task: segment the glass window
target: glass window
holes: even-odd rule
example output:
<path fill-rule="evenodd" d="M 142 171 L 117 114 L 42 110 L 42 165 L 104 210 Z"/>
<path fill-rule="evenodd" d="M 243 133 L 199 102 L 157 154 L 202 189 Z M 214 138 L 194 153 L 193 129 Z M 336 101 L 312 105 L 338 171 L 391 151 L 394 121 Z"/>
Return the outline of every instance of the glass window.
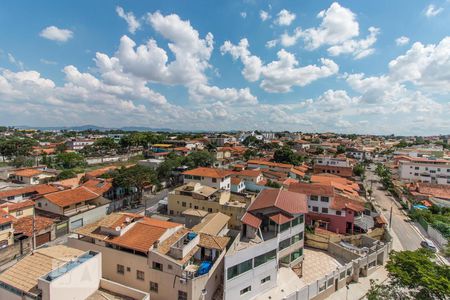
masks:
<path fill-rule="evenodd" d="M 293 236 L 292 239 L 292 243 L 290 244 L 293 244 L 303 239 L 303 232 L 301 232 L 298 234 Z"/>
<path fill-rule="evenodd" d="M 328 213 L 328 208 L 324 207 L 322 207 L 322 213 Z"/>
<path fill-rule="evenodd" d="M 156 270 L 163 271 L 163 266 L 162 264 L 157 262 L 153 262 L 152 264 L 152 268 Z"/>
<path fill-rule="evenodd" d="M 289 222 L 282 224 L 280 227 L 280 231 L 282 232 L 290 228 L 290 222 Z"/>
<path fill-rule="evenodd" d="M 158 283 L 150 281 L 150 291 L 157 293 L 158 293 Z"/>
<path fill-rule="evenodd" d="M 329 197 L 321 196 L 321 202 L 329 202 Z"/>
<path fill-rule="evenodd" d="M 261 280 L 261 284 L 263 284 L 269 281 L 270 281 L 271 277 L 269 276 L 266 277 Z"/>
<path fill-rule="evenodd" d="M 255 257 L 254 262 L 254 267 L 256 267 L 276 258 L 276 250 L 273 250 L 261 255 Z"/>
<path fill-rule="evenodd" d="M 336 211 L 336 215 L 341 216 L 341 211 Z"/>
<path fill-rule="evenodd" d="M 144 280 L 145 278 L 145 273 L 143 271 L 137 270 L 136 272 L 136 276 L 138 280 Z"/>
<path fill-rule="evenodd" d="M 117 273 L 120 274 L 124 274 L 125 270 L 124 266 L 119 264 L 117 264 Z"/>
<path fill-rule="evenodd" d="M 314 195 L 311 195 L 310 198 L 311 201 L 318 201 L 318 196 Z"/>
<path fill-rule="evenodd" d="M 300 257 L 302 255 L 303 251 L 303 249 L 301 248 L 291 253 L 291 261 L 293 261 Z"/>
<path fill-rule="evenodd" d="M 313 212 L 318 212 L 319 210 L 319 208 L 315 206 L 313 206 L 312 209 Z"/>
<path fill-rule="evenodd" d="M 239 275 L 252 269 L 252 259 L 250 259 L 239 264 L 228 268 L 227 273 L 227 279 L 229 280 Z"/>
<path fill-rule="evenodd" d="M 178 294 L 178 300 L 187 300 L 188 298 L 187 293 L 183 291 L 180 291 L 179 289 Z"/>
<path fill-rule="evenodd" d="M 281 262 L 285 264 L 289 264 L 290 262 L 290 255 L 287 255 L 283 257 L 280 259 Z"/>
<path fill-rule="evenodd" d="M 240 291 L 240 295 L 242 295 L 251 291 L 251 286 L 249 286 L 245 288 Z"/>
<path fill-rule="evenodd" d="M 280 242 L 279 245 L 279 249 L 280 251 L 290 246 L 291 242 L 290 243 L 290 238 L 286 239 Z M 256 260 L 255 263 L 256 265 Z"/>

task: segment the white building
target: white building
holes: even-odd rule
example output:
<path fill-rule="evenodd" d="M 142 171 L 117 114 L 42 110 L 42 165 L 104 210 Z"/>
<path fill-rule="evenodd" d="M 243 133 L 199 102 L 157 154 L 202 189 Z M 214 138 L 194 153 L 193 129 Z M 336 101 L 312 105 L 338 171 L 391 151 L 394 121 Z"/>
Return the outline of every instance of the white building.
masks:
<path fill-rule="evenodd" d="M 288 267 L 302 265 L 303 255 L 304 215 L 307 211 L 306 196 L 291 192 L 280 190 L 263 190 L 249 207 L 241 220 L 243 224 L 241 232 L 230 247 L 225 257 L 224 268 L 224 299 L 251 299 L 267 290 L 271 289 L 277 285 L 278 270 L 280 266 Z"/>
<path fill-rule="evenodd" d="M 192 182 L 212 187 L 219 189 L 230 190 L 231 186 L 231 178 L 232 172 L 227 170 L 222 169 L 210 168 L 205 168 L 201 167 L 183 172 L 184 184 Z"/>
<path fill-rule="evenodd" d="M 398 159 L 399 165 L 398 170 L 400 179 L 406 181 L 416 181 L 432 183 L 439 184 L 450 185 L 450 160 L 415 157 L 403 156 Z"/>

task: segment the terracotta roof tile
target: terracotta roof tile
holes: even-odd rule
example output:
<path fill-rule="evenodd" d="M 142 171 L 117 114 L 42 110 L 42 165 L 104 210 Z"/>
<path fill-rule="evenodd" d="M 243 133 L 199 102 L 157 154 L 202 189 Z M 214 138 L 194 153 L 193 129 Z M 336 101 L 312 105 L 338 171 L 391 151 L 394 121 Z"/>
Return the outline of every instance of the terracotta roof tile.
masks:
<path fill-rule="evenodd" d="M 16 171 L 13 173 L 15 176 L 30 177 L 35 176 L 40 174 L 45 173 L 44 171 L 36 169 L 24 169 Z"/>
<path fill-rule="evenodd" d="M 266 208 L 275 207 L 280 209 L 290 214 L 308 213 L 308 212 L 306 195 L 283 190 L 275 189 L 267 189 L 260 192 L 257 197 L 248 208 L 248 211 L 253 211 Z"/>
<path fill-rule="evenodd" d="M 64 207 L 69 205 L 91 200 L 98 198 L 100 195 L 91 191 L 84 187 L 79 187 L 74 189 L 66 190 L 53 193 L 42 196 L 54 204 L 60 207 Z"/>
<path fill-rule="evenodd" d="M 33 216 L 27 216 L 16 220 L 13 225 L 14 231 L 16 233 L 22 233 L 27 236 L 30 237 L 32 236 Z M 46 229 L 50 227 L 54 224 L 53 220 L 45 217 L 39 216 L 35 216 L 35 232 L 39 232 Z"/>
<path fill-rule="evenodd" d="M 262 220 L 253 215 L 249 213 L 245 213 L 241 219 L 242 223 L 243 223 L 250 226 L 254 228 L 259 228 L 259 227 L 261 224 Z"/>
<path fill-rule="evenodd" d="M 5 203 L 1 205 L 0 204 L 0 208 L 3 207 L 7 207 L 9 212 L 28 207 L 32 207 L 35 205 L 34 201 L 30 200 L 28 200 L 24 201 L 15 203 Z"/>
<path fill-rule="evenodd" d="M 229 170 L 212 168 L 205 168 L 201 167 L 191 170 L 190 170 L 183 172 L 183 175 L 201 176 L 205 177 L 216 178 L 223 178 L 227 176 L 229 176 L 233 174 L 233 172 Z"/>
<path fill-rule="evenodd" d="M 49 185 L 45 184 L 41 184 L 41 185 L 28 186 L 21 188 L 8 190 L 4 191 L 0 191 L 0 198 L 6 198 L 10 196 L 16 196 L 24 194 L 33 193 L 42 195 L 45 194 L 54 192 L 59 191 L 56 187 Z"/>
<path fill-rule="evenodd" d="M 332 197 L 334 194 L 334 189 L 331 185 L 317 184 L 299 182 L 297 183 L 293 183 L 289 185 L 289 191 L 293 192 L 298 193 L 309 195 L 323 196 L 327 196 Z"/>
<path fill-rule="evenodd" d="M 289 217 L 281 213 L 279 213 L 274 215 L 273 215 L 269 217 L 271 220 L 280 225 L 290 221 L 290 220 L 294 219 L 293 217 Z"/>

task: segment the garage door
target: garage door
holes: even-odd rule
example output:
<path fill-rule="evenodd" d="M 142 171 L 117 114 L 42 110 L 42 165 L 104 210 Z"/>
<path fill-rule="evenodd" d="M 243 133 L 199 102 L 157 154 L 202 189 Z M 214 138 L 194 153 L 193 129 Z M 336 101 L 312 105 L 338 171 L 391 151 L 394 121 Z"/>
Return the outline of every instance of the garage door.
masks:
<path fill-rule="evenodd" d="M 46 233 L 39 235 L 36 236 L 36 245 L 37 247 L 46 243 L 50 241 L 50 232 L 49 232 L 47 233 Z"/>
<path fill-rule="evenodd" d="M 71 230 L 78 228 L 83 226 L 83 220 L 82 218 L 71 222 L 70 227 Z"/>

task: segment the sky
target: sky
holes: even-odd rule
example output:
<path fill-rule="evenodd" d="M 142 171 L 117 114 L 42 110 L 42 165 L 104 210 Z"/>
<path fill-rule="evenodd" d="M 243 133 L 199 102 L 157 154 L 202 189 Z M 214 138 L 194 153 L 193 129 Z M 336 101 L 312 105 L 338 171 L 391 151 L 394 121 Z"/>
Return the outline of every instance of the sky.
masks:
<path fill-rule="evenodd" d="M 340 2 L 311 0 L 285 1 L 239 0 L 221 1 L 156 1 L 34 1 L 0 1 L 0 125 L 19 126 L 70 126 L 90 124 L 107 127 L 140 126 L 186 130 L 274 130 L 411 135 L 450 134 L 450 0 L 432 1 L 389 0 Z"/>

